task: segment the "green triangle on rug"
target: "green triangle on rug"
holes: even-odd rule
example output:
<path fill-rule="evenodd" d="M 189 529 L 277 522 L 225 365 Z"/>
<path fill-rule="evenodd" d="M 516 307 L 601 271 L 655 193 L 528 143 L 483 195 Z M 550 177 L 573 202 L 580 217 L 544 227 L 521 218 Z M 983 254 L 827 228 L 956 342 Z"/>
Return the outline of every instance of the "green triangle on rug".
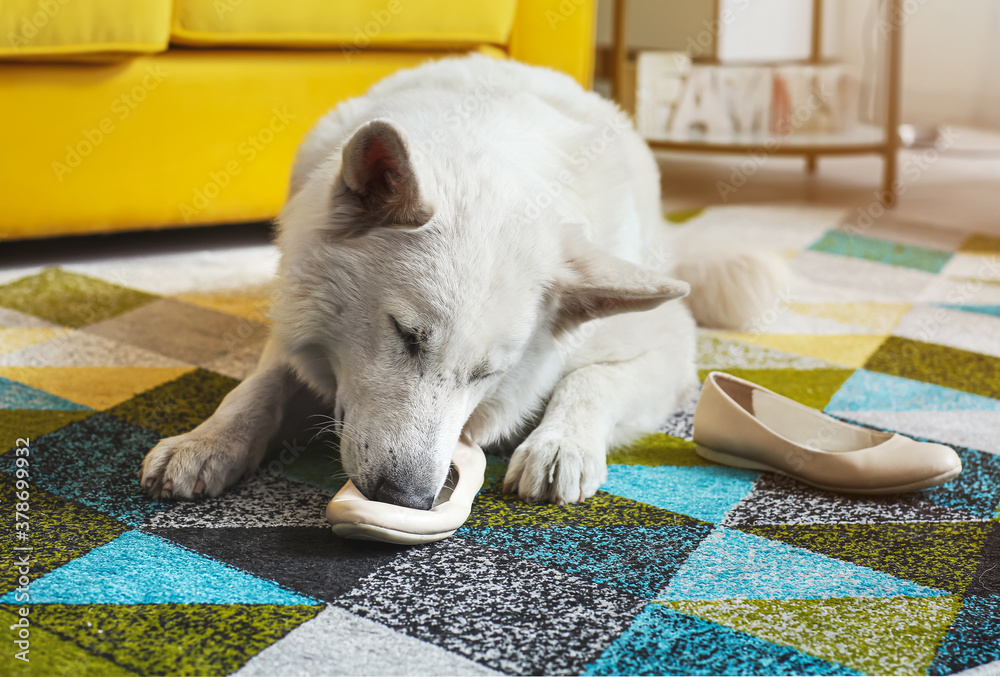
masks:
<path fill-rule="evenodd" d="M 924 585 L 959 594 L 963 593 L 971 581 L 992 522 L 929 522 L 858 524 L 769 525 L 738 527 L 745 532 L 780 541 Z"/>
<path fill-rule="evenodd" d="M 94 411 L 82 407 L 75 410 L 17 409 L 0 410 L 0 439 L 10 446 L 0 451 L 6 451 L 13 447 L 14 441 L 19 438 L 26 438 L 31 440 L 59 429 L 65 426 L 94 414 Z"/>
<path fill-rule="evenodd" d="M 802 370 L 786 369 L 727 369 L 721 371 L 757 384 L 809 407 L 822 411 L 840 388 L 853 373 L 853 369 L 830 368 Z M 699 379 L 704 381 L 710 370 L 699 369 Z"/>
<path fill-rule="evenodd" d="M 156 536 L 136 531 L 129 531 L 112 541 L 70 562 L 31 584 L 32 604 L 58 603 L 79 604 L 141 604 L 160 603 L 308 605 L 314 603 L 312 599 L 287 591 L 271 581 L 262 579 L 185 549 Z M 13 592 L 0 598 L 0 603 L 14 603 Z"/>
<path fill-rule="evenodd" d="M 45 319 L 60 325 L 75 327 L 87 326 L 121 314 L 155 300 L 157 296 L 92 277 L 54 267 L 48 267 L 39 272 L 0 286 L 0 306 Z"/>
<path fill-rule="evenodd" d="M 819 599 L 684 601 L 661 602 L 671 609 L 741 631 L 769 642 L 795 648 L 805 653 L 873 675 L 906 674 L 926 674 L 941 641 L 961 607 L 961 598 L 954 596 L 931 598 L 911 598 L 907 597 Z"/>
<path fill-rule="evenodd" d="M 67 639 L 88 652 L 140 674 L 159 675 L 225 675 L 237 670 L 252 657 L 319 613 L 323 606 L 183 604 L 111 605 L 38 604 L 32 606 L 31 616 L 33 628 L 40 627 Z"/>
<path fill-rule="evenodd" d="M 173 436 L 188 432 L 212 415 L 225 396 L 239 384 L 238 380 L 208 370 L 197 368 L 142 392 L 106 410 L 106 413 L 131 424 L 157 432 L 164 436 Z"/>
<path fill-rule="evenodd" d="M 629 444 L 620 446 L 609 450 L 607 461 L 608 465 L 675 466 L 713 466 L 714 464 L 699 457 L 695 452 L 695 443 L 658 432 L 646 435 Z"/>
<path fill-rule="evenodd" d="M 705 524 L 702 520 L 601 491 L 586 501 L 559 506 L 552 504 L 533 504 L 525 502 L 516 495 L 505 495 L 498 485 L 480 493 L 473 505 L 470 516 L 463 526 L 468 529 L 520 527 L 546 528 L 553 527 L 597 528 L 610 527 L 645 527 Z"/>
<path fill-rule="evenodd" d="M 120 675 L 131 675 L 135 673 L 104 658 L 92 654 L 73 643 L 41 628 L 33 624 L 30 629 L 30 644 L 24 661 L 10 655 L 20 650 L 16 648 L 6 653 L 0 665 L 4 665 L 0 672 L 11 677 L 36 677 L 41 674 L 56 677 L 116 677 Z M 7 609 L 0 609 L 0 626 L 13 626 L 21 617 Z M 34 619 L 29 612 L 28 622 L 33 623 Z"/>

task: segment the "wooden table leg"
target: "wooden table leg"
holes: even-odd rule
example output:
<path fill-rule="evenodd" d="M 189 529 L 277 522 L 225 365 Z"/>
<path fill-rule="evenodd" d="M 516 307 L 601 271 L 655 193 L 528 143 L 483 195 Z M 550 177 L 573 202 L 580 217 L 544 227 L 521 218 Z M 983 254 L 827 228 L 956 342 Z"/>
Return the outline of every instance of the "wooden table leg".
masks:
<path fill-rule="evenodd" d="M 891 0 L 887 5 L 888 15 L 886 19 L 888 27 L 887 43 L 888 55 L 886 106 L 886 119 L 883 182 L 881 200 L 887 209 L 896 205 L 898 196 L 896 190 L 899 145 L 901 66 L 902 0 Z"/>

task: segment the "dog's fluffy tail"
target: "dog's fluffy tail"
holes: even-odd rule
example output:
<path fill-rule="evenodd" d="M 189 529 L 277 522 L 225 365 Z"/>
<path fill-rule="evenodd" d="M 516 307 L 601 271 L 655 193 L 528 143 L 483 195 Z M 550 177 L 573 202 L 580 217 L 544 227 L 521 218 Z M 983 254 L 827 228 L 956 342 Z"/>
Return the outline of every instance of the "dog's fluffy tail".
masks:
<path fill-rule="evenodd" d="M 791 277 L 787 262 L 776 253 L 732 243 L 720 242 L 720 238 L 687 227 L 676 241 L 676 276 L 690 284 L 692 289 L 687 301 L 697 323 L 708 328 L 743 330 L 749 331 L 761 321 L 768 309 L 776 306 L 782 292 L 787 293 Z"/>

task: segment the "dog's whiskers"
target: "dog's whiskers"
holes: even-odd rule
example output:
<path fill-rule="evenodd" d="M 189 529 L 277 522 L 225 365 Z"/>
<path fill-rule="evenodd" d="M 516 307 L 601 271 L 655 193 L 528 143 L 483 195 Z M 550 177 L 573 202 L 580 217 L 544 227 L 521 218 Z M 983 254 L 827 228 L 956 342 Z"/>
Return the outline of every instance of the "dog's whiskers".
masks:
<path fill-rule="evenodd" d="M 310 440 L 310 442 L 314 441 L 319 437 L 326 434 L 332 433 L 344 439 L 349 439 L 356 443 L 360 443 L 363 436 L 363 431 L 354 426 L 345 422 L 326 415 L 318 414 L 316 416 L 325 416 L 328 421 L 316 425 L 310 430 L 317 430 Z"/>

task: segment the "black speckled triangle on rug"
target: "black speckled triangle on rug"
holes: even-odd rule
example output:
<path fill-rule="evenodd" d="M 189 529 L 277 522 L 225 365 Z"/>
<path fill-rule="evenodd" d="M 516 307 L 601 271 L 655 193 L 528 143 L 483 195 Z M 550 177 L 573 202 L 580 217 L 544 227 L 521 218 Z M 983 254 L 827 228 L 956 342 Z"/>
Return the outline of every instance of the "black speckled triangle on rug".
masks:
<path fill-rule="evenodd" d="M 408 547 L 376 543 L 347 541 L 335 535 L 328 528 L 298 527 L 228 528 L 197 529 L 169 528 L 148 528 L 148 531 L 189 549 L 317 599 L 331 601 L 350 591 L 363 578 L 408 552 Z"/>

